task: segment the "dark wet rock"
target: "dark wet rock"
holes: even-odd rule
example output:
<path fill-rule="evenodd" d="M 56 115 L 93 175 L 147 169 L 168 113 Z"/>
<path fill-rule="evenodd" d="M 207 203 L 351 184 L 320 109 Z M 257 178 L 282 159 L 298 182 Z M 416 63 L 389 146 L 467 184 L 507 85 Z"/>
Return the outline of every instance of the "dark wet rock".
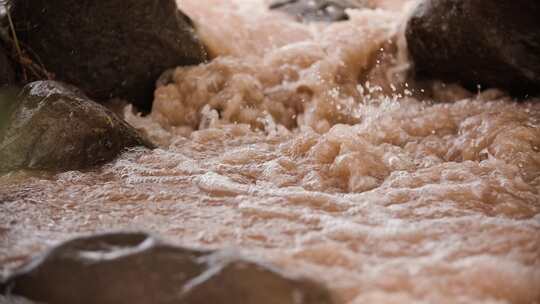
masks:
<path fill-rule="evenodd" d="M 219 303 L 268 304 L 316 304 L 331 303 L 330 297 L 325 288 L 308 280 L 288 277 L 274 270 L 243 259 L 234 254 L 223 251 L 216 252 L 195 250 L 171 246 L 160 242 L 154 238 L 142 233 L 117 233 L 80 238 L 64 243 L 38 258 L 11 276 L 4 284 L 4 294 L 22 296 L 34 301 L 55 304 L 73 303 L 84 304 L 196 304 Z"/>
<path fill-rule="evenodd" d="M 196 36 L 190 19 L 178 10 L 175 0 L 113 0 L 105 1 L 83 0 L 18 0 L 13 3 L 12 13 L 20 39 L 39 57 L 47 70 L 55 74 L 56 79 L 79 86 L 88 96 L 99 101 L 114 97 L 127 99 L 143 109 L 150 110 L 156 80 L 165 69 L 178 66 L 197 64 L 205 61 L 207 56 L 203 46 Z"/>
<path fill-rule="evenodd" d="M 329 22 L 347 20 L 348 16 L 345 12 L 346 9 L 356 9 L 369 7 L 366 0 L 277 0 L 270 4 L 270 9 L 275 9 L 283 11 L 295 17 L 300 21 L 324 21 Z"/>
<path fill-rule="evenodd" d="M 0 87 L 13 84 L 15 81 L 15 73 L 12 62 L 11 62 L 4 49 L 0 47 Z"/>
<path fill-rule="evenodd" d="M 50 81 L 37 81 L 25 86 L 8 109 L 8 117 L 5 128 L 0 131 L 0 172 L 4 172 L 19 169 L 43 169 L 58 170 L 81 169 L 86 168 L 112 160 L 128 147 L 141 146 L 153 146 L 141 137 L 136 130 L 109 110 L 90 100 L 75 88 L 58 82 Z"/>
<path fill-rule="evenodd" d="M 2 138 L 2 132 L 7 127 L 8 119 L 12 111 L 14 106 L 17 102 L 18 98 L 16 97 L 19 92 L 19 88 L 13 87 L 1 87 L 0 90 L 0 138 Z"/>
<path fill-rule="evenodd" d="M 41 303 L 36 303 L 23 298 L 17 297 L 7 297 L 0 295 L 0 304 L 39 304 Z"/>
<path fill-rule="evenodd" d="M 415 64 L 416 73 L 419 78 L 434 78 L 451 82 L 458 82 L 474 90 L 480 84 L 483 88 L 498 87 L 520 95 L 536 93 L 540 92 L 540 2 L 535 0 L 498 1 L 486 0 L 472 1 L 468 0 L 425 0 L 417 7 L 407 25 L 406 35 L 410 53 Z"/>

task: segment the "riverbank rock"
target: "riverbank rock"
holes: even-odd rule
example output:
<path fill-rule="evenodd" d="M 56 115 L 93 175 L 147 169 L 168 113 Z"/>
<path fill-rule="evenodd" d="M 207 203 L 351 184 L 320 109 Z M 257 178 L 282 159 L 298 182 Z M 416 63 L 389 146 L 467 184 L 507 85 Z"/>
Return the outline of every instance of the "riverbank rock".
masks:
<path fill-rule="evenodd" d="M 15 21 L 18 36 L 40 59 L 47 70 L 55 74 L 55 79 L 75 85 L 80 88 L 90 97 L 99 101 L 115 97 L 126 99 L 144 110 L 150 110 L 156 80 L 166 69 L 178 66 L 198 64 L 205 61 L 207 57 L 205 50 L 196 35 L 190 19 L 178 10 L 175 0 L 114 0 L 104 1 L 82 0 L 13 0 L 12 14 Z"/>
<path fill-rule="evenodd" d="M 458 82 L 475 91 L 477 86 L 502 88 L 518 95 L 536 94 L 540 92 L 540 2 L 533 0 L 499 1 L 481 0 L 476 1 L 460 0 L 425 0 L 417 7 L 407 25 L 406 36 L 410 54 L 414 62 L 416 73 L 419 78 L 434 78 L 451 82 Z"/>
<path fill-rule="evenodd" d="M 7 109 L 8 113 L 7 125 L 0 133 L 0 172 L 4 172 L 19 169 L 65 170 L 86 168 L 112 160 L 128 147 L 141 146 L 152 147 L 152 145 L 140 136 L 137 131 L 109 110 L 89 99 L 75 88 L 58 82 L 50 81 L 40 81 L 27 84 L 18 95 L 17 100 Z"/>
<path fill-rule="evenodd" d="M 286 12 L 301 21 L 320 21 L 331 22 L 347 20 L 348 17 L 345 11 L 347 9 L 355 9 L 368 7 L 367 0 L 279 0 L 271 3 L 270 5 L 270 9 L 275 9 Z"/>
<path fill-rule="evenodd" d="M 144 233 L 115 233 L 81 238 L 66 242 L 38 258 L 16 273 L 4 283 L 4 296 L 23 296 L 31 300 L 51 304 L 75 303 L 82 304 L 193 304 L 222 303 L 264 304 L 318 304 L 331 303 L 330 297 L 325 288 L 308 280 L 291 278 L 268 268 L 223 251 L 214 252 L 194 250 L 167 245 Z"/>

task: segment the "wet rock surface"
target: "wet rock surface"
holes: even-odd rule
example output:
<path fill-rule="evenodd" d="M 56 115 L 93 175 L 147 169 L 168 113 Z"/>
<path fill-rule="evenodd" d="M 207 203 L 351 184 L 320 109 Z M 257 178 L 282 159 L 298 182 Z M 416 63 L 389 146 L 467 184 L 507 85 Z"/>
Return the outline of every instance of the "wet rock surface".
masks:
<path fill-rule="evenodd" d="M 197 64 L 206 60 L 206 53 L 203 46 L 196 36 L 190 19 L 177 9 L 175 0 L 145 0 L 127 1 L 119 0 L 100 2 L 85 0 L 14 0 L 12 11 L 19 37 L 39 58 L 50 72 L 54 73 L 57 80 L 64 81 L 78 86 L 89 96 L 97 100 L 102 100 L 114 97 L 124 98 L 146 110 L 150 109 L 156 80 L 162 72 L 168 68 L 185 65 Z"/>
<path fill-rule="evenodd" d="M 18 100 L 17 96 L 19 92 L 19 88 L 7 86 L 0 88 L 0 138 L 2 137 L 2 133 L 8 123 L 8 119 L 13 109 L 14 105 Z"/>
<path fill-rule="evenodd" d="M 171 246 L 143 233 L 115 233 L 94 236 L 72 240 L 58 246 L 21 269 L 3 283 L 3 292 L 5 297 L 22 296 L 34 301 L 56 304 L 56 303 L 149 304 L 182 303 L 186 304 L 221 303 L 268 304 L 272 303 L 289 304 L 315 304 L 332 303 L 326 288 L 308 280 L 289 278 L 278 272 L 249 261 L 244 260 L 236 255 L 222 251 L 215 252 L 194 250 Z"/>
<path fill-rule="evenodd" d="M 13 94 L 8 92 L 3 112 L 7 113 L 4 128 L 0 130 L 0 172 L 4 172 L 19 169 L 43 169 L 58 170 L 81 169 L 89 167 L 112 160 L 128 147 L 141 146 L 152 147 L 151 143 L 142 138 L 135 129 L 104 107 L 92 101 L 75 88 L 62 83 L 51 81 L 40 81 L 27 84 L 17 96 L 13 98 Z"/>
<path fill-rule="evenodd" d="M 502 1 L 469 1 L 447 0 L 430 0 L 421 2 L 414 12 L 407 26 L 406 34 L 409 50 L 415 65 L 417 75 L 421 78 L 438 78 L 442 80 L 461 83 L 474 90 L 478 84 L 484 87 L 498 87 L 519 95 L 534 94 L 540 92 L 540 17 L 540 2 L 532 0 Z"/>
<path fill-rule="evenodd" d="M 346 9 L 355 8 L 364 8 L 368 6 L 367 1 L 361 0 L 280 0 L 270 3 L 270 9 L 275 9 L 283 11 L 295 17 L 300 21 L 323 21 L 330 22 L 348 20 L 348 16 L 345 12 Z"/>

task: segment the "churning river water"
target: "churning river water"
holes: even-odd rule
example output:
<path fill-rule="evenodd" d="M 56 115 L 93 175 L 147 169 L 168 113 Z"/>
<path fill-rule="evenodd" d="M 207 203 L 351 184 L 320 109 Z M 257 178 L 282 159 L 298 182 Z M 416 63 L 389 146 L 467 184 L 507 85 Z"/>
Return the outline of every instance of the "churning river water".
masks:
<path fill-rule="evenodd" d="M 264 260 L 285 271 L 321 280 L 343 303 L 540 303 L 540 102 L 531 100 L 519 103 L 495 89 L 473 94 L 455 86 L 436 83 L 415 83 L 406 77 L 409 66 L 402 28 L 413 2 L 392 0 L 369 2 L 375 9 L 349 10 L 350 20 L 331 24 L 302 24 L 279 12 L 269 12 L 263 0 L 178 0 L 179 5 L 194 21 L 214 60 L 201 66 L 178 68 L 160 82 L 151 114 L 143 117 L 125 109 L 126 119 L 160 146 L 154 151 L 135 149 L 99 169 L 83 172 L 75 171 L 56 174 L 17 172 L 0 177 L 0 269 L 5 273 L 56 243 L 81 234 L 114 230 L 145 230 L 181 246 L 213 248 L 233 247 L 243 254 Z"/>

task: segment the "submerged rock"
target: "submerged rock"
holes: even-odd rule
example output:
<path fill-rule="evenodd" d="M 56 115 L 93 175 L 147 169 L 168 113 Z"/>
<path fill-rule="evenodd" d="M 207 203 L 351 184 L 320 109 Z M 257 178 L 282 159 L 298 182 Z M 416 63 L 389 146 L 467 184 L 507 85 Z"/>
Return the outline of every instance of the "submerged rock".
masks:
<path fill-rule="evenodd" d="M 367 0 L 278 0 L 270 4 L 270 9 L 278 9 L 296 17 L 300 21 L 324 21 L 329 22 L 347 20 L 348 17 L 345 11 L 347 9 L 355 9 L 368 7 Z"/>
<path fill-rule="evenodd" d="M 8 117 L 5 128 L 0 131 L 0 172 L 4 172 L 19 169 L 45 169 L 58 170 L 81 169 L 89 167 L 112 160 L 128 147 L 141 146 L 151 147 L 152 145 L 140 136 L 135 129 L 104 107 L 90 100 L 75 88 L 58 82 L 50 81 L 39 81 L 26 85 L 16 98 L 18 102 L 7 107 Z"/>
<path fill-rule="evenodd" d="M 196 36 L 190 19 L 179 11 L 174 0 L 114 0 L 104 1 L 82 0 L 18 0 L 13 2 L 12 12 L 19 38 L 40 58 L 46 69 L 55 74 L 57 80 L 65 81 L 80 87 L 89 97 L 100 100 L 116 97 L 123 98 L 146 110 L 150 109 L 156 80 L 165 69 L 178 66 L 197 64 L 206 60 L 207 56 L 203 46 Z"/>
<path fill-rule="evenodd" d="M 479 85 L 483 87 L 498 87 L 520 95 L 540 93 L 540 2 L 535 0 L 498 1 L 486 0 L 482 1 L 456 0 L 425 0 L 417 7 L 408 23 L 406 33 L 409 50 L 415 65 L 416 74 L 420 78 L 436 78 L 447 81 L 460 83 L 472 89 Z"/>
<path fill-rule="evenodd" d="M 142 233 L 117 233 L 80 238 L 64 243 L 38 258 L 14 274 L 4 282 L 4 295 L 8 297 L 12 295 L 25 297 L 31 300 L 51 304 L 75 303 L 82 304 L 190 304 L 223 303 L 265 304 L 275 303 L 284 304 L 317 304 L 332 303 L 326 288 L 308 280 L 291 278 L 278 272 L 223 251 L 213 252 L 187 249 L 164 244 L 154 238 Z"/>

